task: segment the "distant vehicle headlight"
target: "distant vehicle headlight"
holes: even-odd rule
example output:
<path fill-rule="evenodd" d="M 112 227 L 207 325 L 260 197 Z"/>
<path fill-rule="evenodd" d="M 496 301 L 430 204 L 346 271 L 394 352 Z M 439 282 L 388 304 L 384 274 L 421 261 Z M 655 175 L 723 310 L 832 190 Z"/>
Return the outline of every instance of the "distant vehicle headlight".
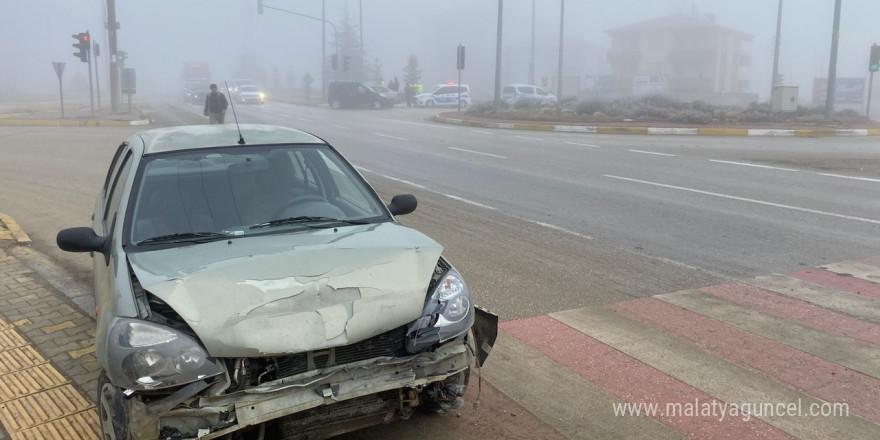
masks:
<path fill-rule="evenodd" d="M 260 92 L 259 95 L 260 99 L 265 99 L 265 94 L 262 92 Z"/>
<path fill-rule="evenodd" d="M 465 334 L 473 324 L 475 317 L 468 289 L 462 277 L 453 267 L 443 274 L 429 295 L 424 308 L 422 317 L 415 321 L 408 330 L 407 336 L 407 348 L 410 353 L 417 353 L 429 346 L 438 343 L 442 343 Z"/>
<path fill-rule="evenodd" d="M 108 342 L 108 360 L 107 373 L 113 383 L 122 388 L 143 390 L 164 388 L 184 384 L 222 373 L 224 368 L 217 360 L 211 357 L 195 338 L 171 328 L 151 322 L 127 318 L 118 318 L 111 326 Z"/>

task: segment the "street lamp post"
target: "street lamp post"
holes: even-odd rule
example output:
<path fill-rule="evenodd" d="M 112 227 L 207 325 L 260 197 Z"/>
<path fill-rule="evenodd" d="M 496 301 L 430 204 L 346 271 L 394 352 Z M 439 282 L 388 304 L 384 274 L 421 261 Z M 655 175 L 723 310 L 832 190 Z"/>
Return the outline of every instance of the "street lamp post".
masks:
<path fill-rule="evenodd" d="M 771 86 L 771 100 L 777 84 L 779 86 L 778 75 L 779 56 L 781 32 L 782 10 L 783 0 L 779 0 L 776 33 L 774 53 L 773 68 Z"/>
<path fill-rule="evenodd" d="M 498 112 L 500 105 L 501 61 L 502 57 L 501 47 L 502 49 L 502 28 L 503 6 L 503 0 L 498 0 L 498 18 L 497 25 L 496 48 L 496 62 L 494 96 L 494 111 Z"/>
<path fill-rule="evenodd" d="M 564 0 L 561 0 L 560 27 L 559 53 L 558 68 L 557 91 L 557 99 L 562 100 L 562 80 L 563 58 L 564 22 Z"/>
<path fill-rule="evenodd" d="M 841 0 L 836 0 L 834 16 L 834 22 L 832 34 L 832 40 L 827 89 L 825 112 L 825 121 L 829 122 L 832 120 L 834 104 L 836 83 L 836 68 L 838 51 L 840 18 L 841 10 Z"/>
<path fill-rule="evenodd" d="M 531 54 L 529 68 L 529 84 L 535 85 L 534 71 L 535 69 L 535 62 L 534 58 L 535 54 L 535 0 L 532 0 L 532 12 L 531 35 Z"/>

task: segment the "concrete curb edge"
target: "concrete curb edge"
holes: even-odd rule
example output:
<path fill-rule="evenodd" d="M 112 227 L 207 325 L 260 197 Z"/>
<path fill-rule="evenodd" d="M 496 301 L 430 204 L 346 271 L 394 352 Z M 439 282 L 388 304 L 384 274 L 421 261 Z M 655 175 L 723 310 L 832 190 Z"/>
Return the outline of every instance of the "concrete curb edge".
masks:
<path fill-rule="evenodd" d="M 17 244 L 22 245 L 30 245 L 32 241 L 28 235 L 23 231 L 16 221 L 7 215 L 0 213 L 0 221 L 11 233 Z"/>
<path fill-rule="evenodd" d="M 449 118 L 436 114 L 433 119 L 437 122 L 458 125 L 485 128 L 581 133 L 612 134 L 656 135 L 691 135 L 714 136 L 759 136 L 782 137 L 807 137 L 880 136 L 880 129 L 752 129 L 748 128 L 684 127 L 633 127 L 603 126 L 562 125 L 531 123 L 508 123 Z"/>

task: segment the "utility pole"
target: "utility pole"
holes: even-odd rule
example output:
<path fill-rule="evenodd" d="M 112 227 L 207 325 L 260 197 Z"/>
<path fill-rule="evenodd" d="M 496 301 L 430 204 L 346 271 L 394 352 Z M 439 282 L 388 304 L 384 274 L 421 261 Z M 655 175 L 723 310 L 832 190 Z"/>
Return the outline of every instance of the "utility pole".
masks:
<path fill-rule="evenodd" d="M 503 0 L 498 0 L 498 18 L 497 25 L 496 48 L 496 64 L 494 92 L 494 111 L 497 112 L 500 106 L 501 76 L 502 44 L 502 28 L 503 6 Z"/>
<path fill-rule="evenodd" d="M 364 54 L 363 31 L 363 13 L 362 0 L 359 0 L 359 20 L 360 42 L 360 61 L 359 68 L 360 76 L 359 80 L 363 82 L 365 78 L 363 70 L 364 70 Z"/>
<path fill-rule="evenodd" d="M 559 46 L 558 67 L 557 92 L 557 99 L 560 100 L 562 99 L 562 81 L 563 59 L 564 21 L 564 0 L 561 0 L 560 27 L 560 37 Z"/>
<path fill-rule="evenodd" d="M 773 68 L 771 84 L 771 100 L 775 89 L 778 84 L 778 75 L 779 57 L 781 33 L 782 12 L 783 0 L 779 0 L 776 32 L 774 53 Z"/>
<path fill-rule="evenodd" d="M 95 81 L 96 85 L 98 108 L 100 112 L 101 109 L 101 99 L 99 75 L 99 67 L 98 58 L 97 58 L 100 54 L 100 47 L 98 43 L 93 43 L 93 57 L 95 65 Z"/>
<path fill-rule="evenodd" d="M 535 85 L 534 75 L 535 65 L 534 56 L 535 58 L 535 0 L 532 0 L 532 12 L 531 35 L 531 55 L 529 69 L 529 84 Z"/>
<path fill-rule="evenodd" d="M 326 30 L 325 30 L 327 21 L 326 20 L 326 9 L 325 0 L 322 0 L 322 14 L 321 18 L 322 24 L 322 94 L 322 102 L 327 102 L 327 84 L 328 84 L 326 72 L 327 57 L 326 56 Z M 338 56 L 338 50 L 336 55 Z M 338 35 L 337 38 L 338 41 Z"/>
<path fill-rule="evenodd" d="M 119 84 L 120 74 L 117 61 L 117 31 L 120 25 L 116 22 L 115 5 L 115 0 L 107 0 L 107 14 L 108 14 L 106 26 L 108 30 L 109 56 L 110 66 L 110 81 L 111 103 L 111 113 L 118 113 L 120 95 Z"/>
<path fill-rule="evenodd" d="M 838 51 L 839 35 L 839 29 L 841 9 L 841 0 L 836 0 L 835 7 L 830 60 L 829 65 L 829 69 L 827 90 L 825 112 L 825 122 L 832 122 L 836 87 L 836 68 Z"/>

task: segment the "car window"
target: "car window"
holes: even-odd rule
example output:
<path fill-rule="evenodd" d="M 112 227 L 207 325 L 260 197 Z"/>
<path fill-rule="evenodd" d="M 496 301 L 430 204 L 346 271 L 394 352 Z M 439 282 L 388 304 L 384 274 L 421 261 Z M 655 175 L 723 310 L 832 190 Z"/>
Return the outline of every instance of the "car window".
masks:
<path fill-rule="evenodd" d="M 535 89 L 538 95 L 541 96 L 545 96 L 550 95 L 544 89 L 535 87 Z"/>
<path fill-rule="evenodd" d="M 368 88 L 366 86 L 362 85 L 358 85 L 358 93 L 362 94 L 366 94 L 368 92 Z"/>
<path fill-rule="evenodd" d="M 439 95 L 446 94 L 457 93 L 457 88 L 446 86 L 447 87 L 442 87 L 435 92 L 434 93 L 434 94 Z"/>
<path fill-rule="evenodd" d="M 527 94 L 531 95 L 535 93 L 534 89 L 533 87 L 525 86 L 518 86 L 517 88 L 517 92 L 521 94 Z"/>
<path fill-rule="evenodd" d="M 259 90 L 258 87 L 251 85 L 245 85 L 241 86 L 240 90 L 244 92 L 256 92 Z"/>
<path fill-rule="evenodd" d="M 126 222 L 127 246 L 155 237 L 184 233 L 218 233 L 234 236 L 272 233 L 305 226 L 298 224 L 268 228 L 250 229 L 252 225 L 282 218 L 305 216 L 320 216 L 355 221 L 375 221 L 388 218 L 382 204 L 354 170 L 331 148 L 318 145 L 287 145 L 239 148 L 235 147 L 164 154 L 146 157 L 138 175 Z"/>
<path fill-rule="evenodd" d="M 127 147 L 127 143 L 122 143 L 117 149 L 112 160 L 105 179 L 102 192 L 106 197 L 107 191 L 111 181 L 111 177 L 114 176 L 117 170 L 117 166 L 119 165 L 118 161 L 126 147 Z"/>
<path fill-rule="evenodd" d="M 102 220 L 105 235 L 109 231 L 110 227 L 107 223 L 108 218 L 115 218 L 115 213 L 118 211 L 123 192 L 122 188 L 126 181 L 131 165 L 132 152 L 129 150 L 122 161 L 119 171 L 115 175 L 107 197 L 107 203 L 104 208 L 104 214 Z M 114 216 L 110 217 L 111 212 Z"/>
<path fill-rule="evenodd" d="M 503 89 L 503 93 L 507 93 L 511 94 L 515 93 L 515 91 L 514 87 L 510 86 L 505 86 Z"/>

